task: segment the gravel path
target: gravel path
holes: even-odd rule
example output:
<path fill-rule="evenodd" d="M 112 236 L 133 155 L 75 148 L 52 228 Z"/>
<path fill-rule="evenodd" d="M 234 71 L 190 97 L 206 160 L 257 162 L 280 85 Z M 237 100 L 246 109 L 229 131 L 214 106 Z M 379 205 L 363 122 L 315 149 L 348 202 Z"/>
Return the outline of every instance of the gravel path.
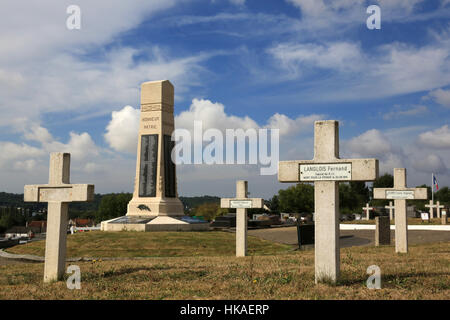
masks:
<path fill-rule="evenodd" d="M 248 234 L 268 240 L 286 244 L 297 244 L 297 232 L 296 227 L 288 227 L 286 228 L 262 229 L 249 230 Z M 374 230 L 341 230 L 340 233 L 341 237 L 340 241 L 341 247 L 361 246 L 368 245 L 374 245 Z M 443 241 L 450 242 L 450 231 L 434 231 L 412 230 L 408 230 L 408 240 L 409 244 L 419 244 Z M 395 244 L 395 231 L 391 229 L 391 244 Z"/>

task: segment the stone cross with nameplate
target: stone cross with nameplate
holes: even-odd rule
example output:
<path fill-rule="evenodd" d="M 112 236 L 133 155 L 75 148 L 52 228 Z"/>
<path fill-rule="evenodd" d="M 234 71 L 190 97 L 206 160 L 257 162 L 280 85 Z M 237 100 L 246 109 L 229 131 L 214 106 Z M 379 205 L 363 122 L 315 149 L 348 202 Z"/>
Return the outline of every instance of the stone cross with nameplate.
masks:
<path fill-rule="evenodd" d="M 68 206 L 70 202 L 80 202 L 93 201 L 94 197 L 94 185 L 90 184 L 70 184 L 70 153 L 52 153 L 50 157 L 49 183 L 44 185 L 26 185 L 24 188 L 24 202 L 48 202 L 47 225 L 44 273 L 44 282 L 48 282 L 60 280 L 64 274 L 66 254 L 67 222 L 68 222 Z"/>
<path fill-rule="evenodd" d="M 238 180 L 236 184 L 236 198 L 221 198 L 221 208 L 236 208 L 236 257 L 242 257 L 247 255 L 247 209 L 256 208 L 263 208 L 264 203 L 262 198 L 248 198 L 248 182 L 243 180 Z"/>
<path fill-rule="evenodd" d="M 314 182 L 315 196 L 315 283 L 322 281 L 336 282 L 339 276 L 340 268 L 339 224 L 339 182 L 358 181 L 374 181 L 378 176 L 378 159 L 339 159 L 339 121 L 329 120 L 327 121 L 316 121 L 314 131 L 314 160 L 284 161 L 279 162 L 278 178 L 280 182 L 294 183 L 301 182 Z"/>
<path fill-rule="evenodd" d="M 406 187 L 406 168 L 394 168 L 394 188 L 373 188 L 374 199 L 390 199 L 394 200 L 395 210 L 395 238 L 396 252 L 403 253 L 409 252 L 408 251 L 407 210 L 406 204 L 406 200 L 416 200 L 427 199 L 427 188 L 410 188 Z"/>

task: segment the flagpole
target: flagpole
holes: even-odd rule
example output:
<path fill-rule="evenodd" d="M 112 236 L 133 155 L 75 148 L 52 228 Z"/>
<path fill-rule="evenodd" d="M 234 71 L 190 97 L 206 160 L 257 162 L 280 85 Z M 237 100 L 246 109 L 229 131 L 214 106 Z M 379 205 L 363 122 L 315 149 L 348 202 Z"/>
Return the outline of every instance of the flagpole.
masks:
<path fill-rule="evenodd" d="M 432 204 L 434 204 L 434 173 L 432 173 L 432 182 L 431 186 L 432 190 Z"/>

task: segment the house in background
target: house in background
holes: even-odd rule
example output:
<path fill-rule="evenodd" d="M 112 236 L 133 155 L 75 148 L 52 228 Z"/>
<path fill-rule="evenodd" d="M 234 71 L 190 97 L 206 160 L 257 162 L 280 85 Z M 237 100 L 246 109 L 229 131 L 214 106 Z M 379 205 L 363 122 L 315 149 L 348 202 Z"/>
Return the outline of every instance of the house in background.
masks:
<path fill-rule="evenodd" d="M 94 227 L 95 225 L 94 221 L 90 219 L 89 219 L 73 218 L 75 219 L 70 219 L 68 222 L 68 226 L 69 228 L 73 226 L 74 227 Z"/>
<path fill-rule="evenodd" d="M 47 221 L 30 221 L 32 222 L 27 222 L 26 227 L 30 228 L 34 233 L 46 233 Z"/>

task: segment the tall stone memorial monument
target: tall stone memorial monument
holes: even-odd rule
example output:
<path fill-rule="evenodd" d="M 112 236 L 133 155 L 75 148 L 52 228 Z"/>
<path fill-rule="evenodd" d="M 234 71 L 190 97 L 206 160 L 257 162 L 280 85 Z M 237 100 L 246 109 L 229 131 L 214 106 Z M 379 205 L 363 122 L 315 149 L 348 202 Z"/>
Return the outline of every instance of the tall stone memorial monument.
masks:
<path fill-rule="evenodd" d="M 279 162 L 278 178 L 279 182 L 314 182 L 315 196 L 315 282 L 323 281 L 337 282 L 340 270 L 339 221 L 339 181 L 374 181 L 378 176 L 378 159 L 339 159 L 339 131 L 338 120 L 315 121 L 314 138 L 314 160 L 284 161 Z"/>
<path fill-rule="evenodd" d="M 29 202 L 48 202 L 47 225 L 44 273 L 44 282 L 50 282 L 62 279 L 65 270 L 66 254 L 66 246 L 68 215 L 68 208 L 69 202 L 79 202 L 92 201 L 94 197 L 94 185 L 90 184 L 70 184 L 70 153 L 52 153 L 50 157 L 49 183 L 44 185 L 26 185 L 24 188 L 24 201 Z"/>
<path fill-rule="evenodd" d="M 178 197 L 177 188 L 176 167 L 171 158 L 171 153 L 174 146 L 171 136 L 174 130 L 174 87 L 168 80 L 162 81 L 145 82 L 141 86 L 141 110 L 138 140 L 136 174 L 133 197 L 129 203 L 126 216 L 102 222 L 102 231 L 120 231 L 124 230 L 143 231 L 176 231 L 205 230 L 209 229 L 209 224 L 203 221 L 185 216 L 183 205 Z"/>
<path fill-rule="evenodd" d="M 395 207 L 395 251 L 401 253 L 406 253 L 408 249 L 407 214 L 406 200 L 414 200 L 427 199 L 427 188 L 406 188 L 406 168 L 394 168 L 394 188 L 374 188 L 373 192 L 374 194 L 374 199 L 393 199 Z"/>

